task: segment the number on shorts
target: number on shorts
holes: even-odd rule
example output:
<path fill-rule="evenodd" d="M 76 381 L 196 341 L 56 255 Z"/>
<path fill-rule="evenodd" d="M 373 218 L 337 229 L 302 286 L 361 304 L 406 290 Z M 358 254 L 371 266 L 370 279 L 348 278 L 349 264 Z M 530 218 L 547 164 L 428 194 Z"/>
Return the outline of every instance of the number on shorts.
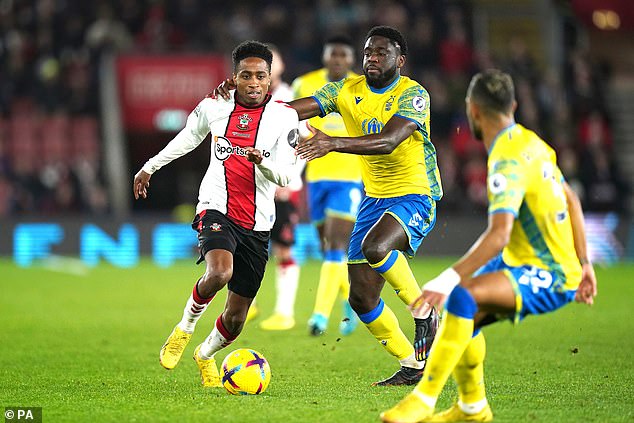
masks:
<path fill-rule="evenodd" d="M 548 271 L 535 267 L 531 267 L 528 272 L 523 274 L 518 280 L 519 284 L 530 286 L 533 292 L 534 293 L 538 293 L 539 289 L 549 289 L 553 282 L 552 275 Z"/>

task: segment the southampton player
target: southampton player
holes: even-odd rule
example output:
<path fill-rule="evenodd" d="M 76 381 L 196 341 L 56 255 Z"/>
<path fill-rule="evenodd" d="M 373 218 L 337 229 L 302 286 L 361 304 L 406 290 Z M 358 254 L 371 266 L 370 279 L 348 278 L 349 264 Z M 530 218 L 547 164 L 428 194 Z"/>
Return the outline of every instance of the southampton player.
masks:
<path fill-rule="evenodd" d="M 499 320 L 510 320 L 516 323 L 528 315 L 553 311 L 574 300 L 591 305 L 597 291 L 594 270 L 588 259 L 581 206 L 577 197 L 564 180 L 556 162 L 555 152 L 533 132 L 515 123 L 513 117 L 516 106 L 513 84 L 510 75 L 494 70 L 475 75 L 467 91 L 466 102 L 467 115 L 473 135 L 483 141 L 489 155 L 488 168 L 489 223 L 487 229 L 470 249 L 458 262 L 424 285 L 422 295 L 411 307 L 428 307 L 419 301 L 439 306 L 445 301 L 446 316 L 443 320 L 422 379 L 414 391 L 393 408 L 380 416 L 384 422 L 416 422 L 491 421 L 493 417 L 485 395 L 483 372 L 485 342 L 481 327 Z M 458 402 L 448 410 L 434 415 L 435 402 L 452 371 L 458 386 Z"/>
<path fill-rule="evenodd" d="M 237 46 L 232 53 L 235 89 L 229 102 L 205 97 L 188 118 L 185 128 L 158 154 L 149 160 L 135 176 L 133 186 L 135 198 L 146 197 L 151 175 L 166 164 L 196 148 L 208 134 L 212 134 L 212 149 L 209 166 L 200 186 L 199 199 L 192 227 L 198 232 L 200 255 L 199 262 L 206 261 L 206 269 L 195 285 L 184 310 L 182 318 L 168 338 L 160 352 L 160 364 L 167 369 L 174 369 L 193 333 L 196 323 L 218 291 L 228 285 L 228 294 L 224 310 L 216 320 L 214 328 L 204 342 L 195 349 L 194 358 L 199 368 L 203 385 L 210 387 L 221 386 L 214 356 L 216 352 L 230 344 L 241 332 L 249 307 L 260 286 L 268 257 L 269 232 L 275 219 L 274 197 L 276 186 L 285 186 L 297 172 L 295 148 L 298 138 L 298 114 L 285 104 L 270 101 L 269 89 L 272 54 L 266 45 L 255 41 L 248 41 Z"/>
<path fill-rule="evenodd" d="M 401 367 L 393 376 L 375 384 L 382 385 L 415 384 L 421 377 L 424 361 L 436 331 L 437 319 L 435 309 L 425 313 L 413 312 L 416 323 L 415 349 L 400 328 L 396 316 L 379 296 L 386 279 L 403 302 L 409 304 L 422 293 L 405 257 L 414 255 L 423 239 L 436 223 L 435 202 L 441 199 L 442 191 L 434 147 L 430 140 L 429 125 L 429 95 L 419 83 L 399 74 L 408 54 L 406 42 L 400 31 L 382 25 L 369 30 L 363 52 L 363 75 L 328 84 L 316 92 L 313 97 L 296 100 L 289 104 L 297 110 L 301 119 L 338 112 L 344 120 L 349 137 L 331 137 L 318 130 L 314 136 L 298 146 L 298 153 L 303 159 L 314 160 L 332 151 L 359 155 L 362 163 L 362 177 L 367 196 L 363 199 L 351 237 L 348 255 L 350 286 L 350 304 L 364 324 L 389 353 L 399 360 Z"/>
<path fill-rule="evenodd" d="M 314 160 L 332 151 L 360 155 L 363 182 L 367 195 L 362 201 L 351 237 L 348 252 L 348 270 L 350 281 L 350 304 L 361 320 L 386 350 L 400 362 L 401 367 L 394 375 L 374 385 L 412 385 L 420 380 L 427 355 L 436 332 L 438 321 L 435 309 L 411 311 L 416 323 L 414 348 L 400 328 L 396 316 L 379 296 L 386 279 L 403 302 L 409 304 L 422 293 L 404 255 L 413 256 L 424 238 L 435 224 L 435 202 L 441 198 L 442 191 L 434 147 L 430 140 L 429 127 L 429 95 L 420 84 L 400 74 L 400 68 L 406 63 L 407 47 L 404 37 L 394 27 L 378 26 L 369 31 L 363 52 L 363 75 L 327 84 L 311 97 L 295 100 L 288 104 L 298 111 L 301 120 L 336 112 L 342 116 L 349 137 L 331 137 L 316 129 L 315 135 L 296 148 L 302 159 Z M 216 89 L 226 99 L 231 82 L 227 80 Z"/>
<path fill-rule="evenodd" d="M 357 157 L 334 152 L 323 157 L 310 161 L 306 167 L 307 199 L 311 222 L 317 226 L 320 237 L 324 259 L 321 267 L 318 286 L 313 313 L 308 323 L 310 334 L 315 335 L 322 335 L 327 328 L 329 317 L 338 294 L 342 296 L 344 306 L 343 319 L 339 326 L 340 332 L 345 335 L 350 334 L 356 326 L 358 321 L 348 302 L 349 287 L 346 256 L 350 235 L 363 194 L 360 163 Z M 292 84 L 295 98 L 301 98 L 310 96 L 327 83 L 357 76 L 351 69 L 354 58 L 354 52 L 351 40 L 343 36 L 334 36 L 324 43 L 322 58 L 324 67 L 298 77 Z M 347 136 L 344 121 L 338 113 L 331 113 L 322 118 L 314 117 L 308 121 L 311 126 L 318 129 L 331 136 Z"/>

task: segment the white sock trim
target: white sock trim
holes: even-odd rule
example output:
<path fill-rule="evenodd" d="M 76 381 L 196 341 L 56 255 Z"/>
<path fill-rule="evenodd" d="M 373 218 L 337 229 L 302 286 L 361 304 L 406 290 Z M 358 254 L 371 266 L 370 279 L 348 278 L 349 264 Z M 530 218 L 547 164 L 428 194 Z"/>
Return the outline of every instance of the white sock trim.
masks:
<path fill-rule="evenodd" d="M 300 269 L 297 264 L 283 265 L 278 265 L 276 269 L 276 293 L 277 295 L 275 309 L 275 313 L 290 317 L 294 317 L 294 308 L 299 279 Z"/>
<path fill-rule="evenodd" d="M 181 320 L 178 325 L 180 329 L 187 333 L 193 333 L 197 322 L 205 311 L 209 304 L 199 304 L 194 301 L 193 296 L 190 296 L 183 311 L 183 315 Z"/>
<path fill-rule="evenodd" d="M 488 402 L 486 398 L 483 399 L 474 403 L 465 403 L 458 399 L 458 404 L 461 410 L 466 414 L 476 414 L 483 410 L 487 406 Z"/>
<path fill-rule="evenodd" d="M 413 368 L 418 369 L 422 369 L 425 365 L 425 361 L 417 361 L 413 352 L 412 354 L 407 357 L 403 359 L 399 360 L 399 362 L 401 366 Z"/>
<path fill-rule="evenodd" d="M 215 326 L 210 334 L 201 345 L 199 352 L 199 356 L 204 359 L 210 359 L 214 357 L 215 353 L 219 351 L 227 346 L 233 342 L 233 340 L 229 341 L 226 338 L 225 339 Z"/>
<path fill-rule="evenodd" d="M 414 309 L 411 312 L 412 317 L 419 319 L 426 319 L 430 316 L 433 309 L 432 307 L 427 307 L 423 313 L 422 310 L 424 309 L 419 309 L 422 311 L 418 311 Z"/>
<path fill-rule="evenodd" d="M 433 410 L 435 406 L 437 399 L 433 397 L 428 396 L 420 392 L 416 389 L 415 388 L 412 392 L 412 393 L 419 398 L 419 399 Z"/>

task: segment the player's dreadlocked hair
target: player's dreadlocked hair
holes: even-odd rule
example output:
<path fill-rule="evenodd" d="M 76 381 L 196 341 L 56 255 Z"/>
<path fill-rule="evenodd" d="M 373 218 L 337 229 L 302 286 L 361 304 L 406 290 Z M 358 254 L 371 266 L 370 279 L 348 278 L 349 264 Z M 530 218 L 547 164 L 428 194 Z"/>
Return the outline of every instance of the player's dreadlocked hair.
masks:
<path fill-rule="evenodd" d="M 235 71 L 240 61 L 246 58 L 253 57 L 261 58 L 267 62 L 269 70 L 271 69 L 272 57 L 272 53 L 268 46 L 258 41 L 249 40 L 241 43 L 232 51 L 232 59 L 234 71 Z"/>
<path fill-rule="evenodd" d="M 497 69 L 490 69 L 474 75 L 467 90 L 467 97 L 487 110 L 496 113 L 501 113 L 508 114 L 512 109 L 515 97 L 514 85 L 511 76 Z"/>
<path fill-rule="evenodd" d="M 400 55 L 406 56 L 408 52 L 407 42 L 401 32 L 394 28 L 387 26 L 374 26 L 368 33 L 366 37 L 366 42 L 369 37 L 375 36 L 381 36 L 389 39 L 394 45 L 400 49 Z"/>

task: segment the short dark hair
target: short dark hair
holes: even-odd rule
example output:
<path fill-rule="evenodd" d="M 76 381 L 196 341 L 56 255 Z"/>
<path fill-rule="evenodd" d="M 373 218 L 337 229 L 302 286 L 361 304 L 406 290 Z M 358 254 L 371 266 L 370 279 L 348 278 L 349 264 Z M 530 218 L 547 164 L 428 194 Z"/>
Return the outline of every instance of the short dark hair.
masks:
<path fill-rule="evenodd" d="M 467 97 L 479 105 L 491 112 L 503 113 L 506 114 L 511 112 L 515 98 L 515 91 L 513 82 L 511 76 L 508 74 L 496 69 L 490 69 L 479 73 L 474 76 L 471 81 L 467 91 Z"/>
<path fill-rule="evenodd" d="M 270 72 L 272 61 L 272 52 L 266 44 L 252 40 L 241 42 L 233 51 L 232 54 L 233 69 L 236 70 L 240 61 L 246 58 L 253 57 L 261 58 L 267 62 L 269 70 Z"/>
<path fill-rule="evenodd" d="M 392 27 L 386 26 L 375 26 L 367 33 L 366 40 L 373 36 L 381 36 L 386 38 L 390 40 L 395 46 L 400 48 L 400 54 L 406 56 L 408 52 L 407 42 L 401 32 L 396 29 Z"/>
<path fill-rule="evenodd" d="M 324 42 L 324 46 L 331 44 L 340 44 L 348 46 L 352 48 L 354 48 L 354 46 L 351 38 L 347 36 L 342 34 L 338 34 L 330 37 Z"/>

